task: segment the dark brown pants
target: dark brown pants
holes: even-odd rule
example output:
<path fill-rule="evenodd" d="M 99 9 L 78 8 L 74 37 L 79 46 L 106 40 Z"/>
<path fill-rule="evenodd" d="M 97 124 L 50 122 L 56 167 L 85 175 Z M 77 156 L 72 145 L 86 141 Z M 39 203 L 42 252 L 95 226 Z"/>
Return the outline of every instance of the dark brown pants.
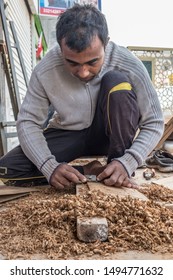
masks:
<path fill-rule="evenodd" d="M 92 124 L 89 128 L 78 131 L 63 130 L 55 129 L 48 129 L 44 131 L 44 135 L 47 141 L 50 151 L 56 158 L 58 162 L 69 162 L 77 158 L 84 156 L 108 156 L 108 163 L 114 158 L 122 156 L 126 150 L 131 146 L 137 130 L 140 116 L 135 92 L 131 88 L 130 81 L 125 73 L 117 71 L 110 71 L 105 74 L 102 80 L 100 90 L 95 116 Z M 6 183 L 16 185 L 28 183 L 32 185 L 47 183 L 46 179 L 33 163 L 25 156 L 20 146 L 19 145 L 0 159 L 0 179 Z M 78 169 L 82 172 L 82 167 Z"/>

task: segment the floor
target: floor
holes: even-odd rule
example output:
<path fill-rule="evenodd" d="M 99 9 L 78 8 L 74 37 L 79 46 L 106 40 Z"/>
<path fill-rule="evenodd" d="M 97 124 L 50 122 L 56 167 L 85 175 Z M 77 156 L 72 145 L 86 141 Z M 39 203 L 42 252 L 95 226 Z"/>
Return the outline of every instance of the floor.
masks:
<path fill-rule="evenodd" d="M 163 254 L 155 253 L 156 254 L 145 252 L 130 251 L 126 252 L 119 252 L 115 254 L 110 254 L 110 255 L 103 258 L 99 256 L 95 255 L 94 255 L 90 258 L 86 258 L 89 259 L 111 259 L 109 260 L 115 259 L 128 260 L 126 259 L 146 260 L 146 259 L 150 260 L 151 259 L 159 259 L 168 260 L 173 259 L 173 255 L 168 253 Z M 173 173 L 162 173 L 156 170 L 155 172 L 155 176 L 151 179 L 150 180 L 146 180 L 143 175 L 145 168 L 145 167 L 136 170 L 135 175 L 136 176 L 132 179 L 136 182 L 137 185 L 149 184 L 153 182 L 170 188 L 173 189 L 173 182 L 172 177 Z M 44 259 L 44 257 L 40 255 L 38 256 L 33 256 L 33 259 Z M 0 260 L 5 259 L 5 257 L 4 256 L 0 254 Z M 89 162 L 87 161 L 92 159 L 84 159 L 84 162 Z M 4 204 L 2 208 L 4 208 L 6 204 Z M 85 256 L 83 256 L 82 259 L 85 259 Z"/>

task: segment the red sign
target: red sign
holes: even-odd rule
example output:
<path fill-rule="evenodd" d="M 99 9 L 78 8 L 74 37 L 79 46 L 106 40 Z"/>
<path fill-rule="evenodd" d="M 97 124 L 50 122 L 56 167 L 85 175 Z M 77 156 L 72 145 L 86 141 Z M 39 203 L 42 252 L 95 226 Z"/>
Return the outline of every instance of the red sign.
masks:
<path fill-rule="evenodd" d="M 40 13 L 39 11 L 40 15 L 55 16 L 57 16 L 64 12 L 64 9 L 50 8 L 51 7 L 48 8 L 44 7 L 40 7 Z"/>

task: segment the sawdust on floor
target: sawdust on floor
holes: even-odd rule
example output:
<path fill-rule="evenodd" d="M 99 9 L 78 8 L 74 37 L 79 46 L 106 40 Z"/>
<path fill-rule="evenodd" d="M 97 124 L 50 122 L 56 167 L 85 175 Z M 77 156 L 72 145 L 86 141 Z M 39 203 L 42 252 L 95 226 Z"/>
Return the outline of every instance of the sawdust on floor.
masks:
<path fill-rule="evenodd" d="M 89 200 L 89 206 L 86 205 L 86 198 L 76 198 L 73 191 L 69 193 L 59 193 L 48 190 L 42 193 L 36 194 L 31 194 L 29 197 L 8 203 L 1 207 L 0 216 L 0 250 L 2 253 L 0 259 L 100 259 L 173 259 L 173 212 L 151 201 L 147 205 L 146 202 L 140 202 L 136 210 L 135 219 L 134 224 L 127 224 L 134 214 L 129 215 L 129 208 L 131 209 L 134 202 L 130 199 L 123 201 L 125 208 L 124 212 L 121 210 L 122 206 L 119 199 L 119 210 L 122 216 L 116 216 L 117 202 L 114 198 L 102 196 L 100 200 L 98 194 L 95 194 L 95 198 L 91 200 L 91 193 Z M 76 239 L 76 216 L 87 214 L 91 216 L 96 215 L 106 216 L 109 221 L 109 238 L 107 242 L 97 242 L 90 244 L 83 243 Z M 134 180 L 140 185 L 151 185 L 151 181 L 146 181 L 142 175 L 144 170 L 139 168 L 135 174 Z M 169 176 L 173 174 L 161 174 L 157 171 L 155 180 Z M 76 164 L 85 164 L 94 159 L 88 158 L 77 161 Z M 103 165 L 105 162 L 105 158 L 97 158 Z M 111 214 L 110 212 L 114 202 L 115 204 Z M 142 212 L 141 216 L 136 213 Z M 157 196 L 154 200 L 158 200 Z M 152 235 L 151 230 L 154 230 Z M 146 232 L 143 234 L 145 228 Z"/>
<path fill-rule="evenodd" d="M 7 259 L 31 259 L 35 255 L 41 254 L 45 259 L 83 259 L 84 256 L 88 259 L 94 256 L 101 259 L 109 258 L 117 253 L 129 252 L 129 250 L 153 254 L 158 253 L 173 255 L 173 212 L 152 201 L 142 201 L 128 197 L 123 198 L 108 196 L 100 192 L 87 193 L 83 196 L 76 196 L 75 193 L 58 193 L 53 189 L 49 189 L 39 193 L 32 193 L 28 198 L 22 199 L 12 203 L 7 203 L 6 208 L 0 212 L 0 250 Z M 90 217 L 99 216 L 107 218 L 109 226 L 109 233 L 108 240 L 104 242 L 85 243 L 80 241 L 76 238 L 76 219 L 81 216 L 86 216 Z"/>

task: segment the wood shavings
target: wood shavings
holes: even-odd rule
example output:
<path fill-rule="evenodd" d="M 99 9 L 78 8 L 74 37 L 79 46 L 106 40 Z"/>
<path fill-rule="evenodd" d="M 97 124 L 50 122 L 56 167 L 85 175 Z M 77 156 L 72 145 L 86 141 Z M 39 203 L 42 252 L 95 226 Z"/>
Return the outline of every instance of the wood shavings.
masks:
<path fill-rule="evenodd" d="M 173 202 L 173 190 L 170 189 L 161 185 L 155 184 L 156 183 L 152 183 L 150 184 L 143 184 L 143 187 L 145 188 L 140 188 L 139 191 L 145 195 L 151 200 L 156 201 L 160 201 L 169 203 Z"/>
<path fill-rule="evenodd" d="M 142 201 L 128 197 L 122 199 L 101 193 L 100 191 L 94 192 L 89 192 L 81 196 L 77 196 L 70 193 L 58 193 L 53 190 L 48 190 L 41 193 L 33 193 L 27 198 L 12 203 L 7 204 L 7 208 L 0 212 L 0 250 L 7 259 L 14 259 L 18 258 L 29 259 L 34 255 L 41 255 L 48 259 L 80 259 L 81 255 L 91 256 L 95 254 L 103 256 L 120 251 L 133 250 L 143 250 L 152 252 L 163 251 L 173 252 L 173 212 L 151 201 Z M 99 216 L 107 218 L 109 226 L 108 240 L 104 242 L 85 243 L 78 240 L 76 236 L 76 219 L 81 216 L 88 216 L 92 217 Z"/>

